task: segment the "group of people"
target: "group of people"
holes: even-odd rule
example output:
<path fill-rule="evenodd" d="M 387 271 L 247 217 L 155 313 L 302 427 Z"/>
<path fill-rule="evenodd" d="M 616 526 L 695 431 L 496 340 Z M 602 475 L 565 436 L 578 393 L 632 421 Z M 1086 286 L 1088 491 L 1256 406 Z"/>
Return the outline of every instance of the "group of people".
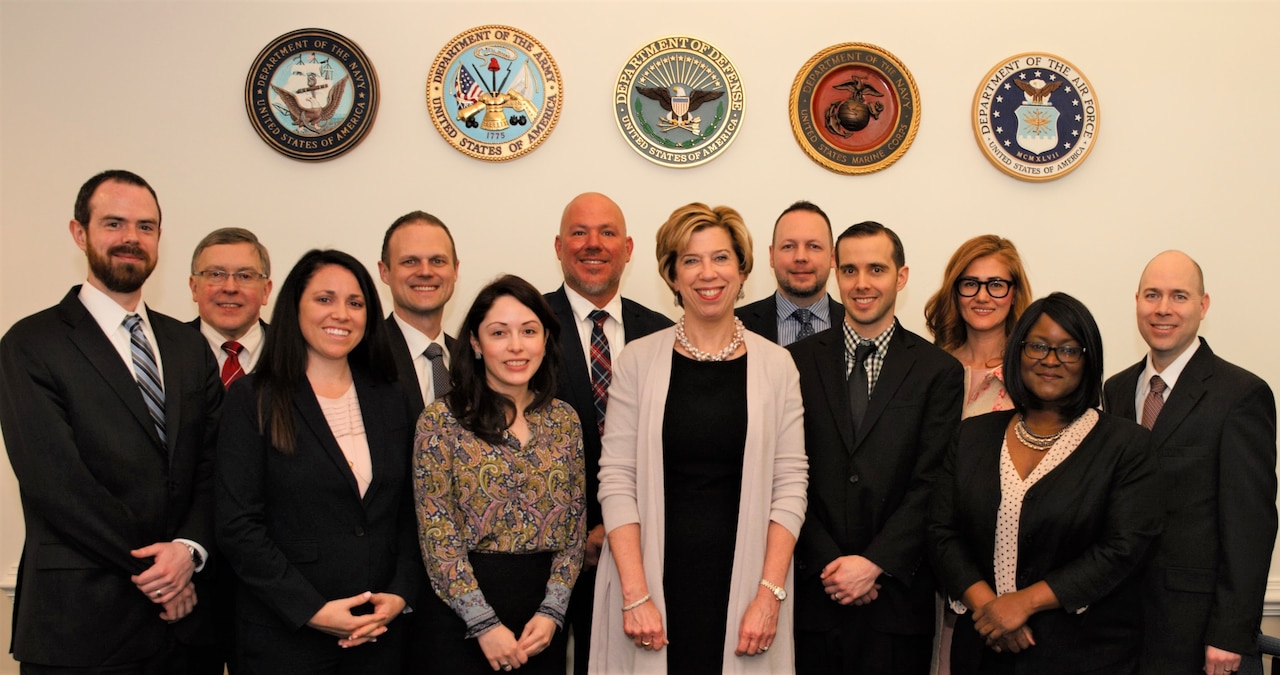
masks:
<path fill-rule="evenodd" d="M 474 299 L 454 336 L 443 330 L 460 263 L 448 226 L 422 210 L 403 215 L 386 230 L 377 271 L 394 303 L 384 319 L 375 279 L 355 257 L 337 250 L 309 250 L 284 277 L 269 324 L 260 317 L 273 289 L 268 252 L 251 231 L 226 227 L 205 236 L 192 255 L 190 287 L 200 315 L 187 325 L 145 307 L 141 288 L 158 261 L 161 213 L 154 190 L 136 173 L 107 170 L 82 186 L 68 230 L 88 260 L 88 278 L 54 307 L 17 322 L 0 341 L 0 426 L 21 493 L 26 529 L 14 614 L 13 652 L 25 674 L 521 672 L 580 673 L 1232 673 L 1256 653 L 1255 645 L 1276 525 L 1276 414 L 1273 393 L 1263 380 L 1215 356 L 1197 330 L 1210 305 L 1199 265 L 1180 251 L 1161 252 L 1143 270 L 1136 295 L 1138 327 L 1150 353 L 1104 383 L 1101 332 L 1086 306 L 1063 292 L 1036 299 L 1014 244 L 993 234 L 972 238 L 957 250 L 925 312 L 931 340 L 904 329 L 894 312 L 909 271 L 901 238 L 879 222 L 859 222 L 835 236 L 828 215 L 811 202 L 792 203 L 775 222 L 768 254 L 778 291 L 735 310 L 753 266 L 752 234 L 734 208 L 693 203 L 675 209 L 656 234 L 656 265 L 680 312 L 677 322 L 620 295 L 621 278 L 634 249 L 620 208 L 604 194 L 584 193 L 565 206 L 555 244 L 565 283 L 546 295 L 515 275 L 496 277 Z M 833 270 L 839 299 L 826 292 Z"/>

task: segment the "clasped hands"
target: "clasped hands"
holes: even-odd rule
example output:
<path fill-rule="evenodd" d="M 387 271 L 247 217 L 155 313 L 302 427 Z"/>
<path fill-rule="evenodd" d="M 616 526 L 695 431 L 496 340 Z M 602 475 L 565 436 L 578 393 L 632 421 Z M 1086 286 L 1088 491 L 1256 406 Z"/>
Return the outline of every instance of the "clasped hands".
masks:
<path fill-rule="evenodd" d="M 994 651 L 1017 653 L 1036 645 L 1032 632 L 1026 623 L 1033 611 L 1029 598 L 1023 591 L 1015 591 L 998 596 L 973 610 L 972 616 L 977 632 L 984 638 L 986 645 Z"/>
<path fill-rule="evenodd" d="M 197 596 L 191 580 L 195 570 L 189 550 L 185 544 L 178 542 L 160 542 L 129 552 L 135 558 L 153 558 L 153 564 L 142 573 L 129 577 L 135 586 L 151 601 L 164 607 L 159 617 L 170 624 L 190 614 L 197 603 Z"/>
<path fill-rule="evenodd" d="M 864 556 L 850 555 L 836 558 L 825 566 L 820 575 L 826 594 L 835 602 L 842 605 L 865 605 L 877 599 L 880 584 L 875 583 L 884 570 Z"/>
<path fill-rule="evenodd" d="M 389 593 L 375 593 L 367 592 L 326 602 L 306 624 L 312 628 L 339 638 L 338 646 L 349 649 L 373 641 L 388 630 L 388 624 L 404 610 L 406 603 L 402 597 Z M 355 615 L 351 610 L 367 603 L 374 607 L 373 613 Z"/>
<path fill-rule="evenodd" d="M 522 635 L 517 639 L 514 633 L 503 624 L 497 624 L 479 635 L 477 639 L 480 646 L 491 667 L 496 671 L 508 671 L 519 668 L 527 663 L 529 659 L 546 649 L 554 636 L 557 626 L 551 618 L 541 614 L 535 614 L 525 625 Z"/>

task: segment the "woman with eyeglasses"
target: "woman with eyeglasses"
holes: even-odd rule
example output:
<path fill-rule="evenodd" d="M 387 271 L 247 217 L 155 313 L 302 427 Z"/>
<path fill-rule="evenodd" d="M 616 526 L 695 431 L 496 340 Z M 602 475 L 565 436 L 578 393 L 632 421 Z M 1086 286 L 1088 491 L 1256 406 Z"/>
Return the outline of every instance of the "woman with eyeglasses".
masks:
<path fill-rule="evenodd" d="M 1157 479 L 1147 431 L 1131 421 L 1098 412 L 1103 370 L 1101 337 L 1093 317 L 1079 301 L 1061 292 L 1033 302 L 1015 325 L 1003 361 L 1005 385 L 1015 409 L 966 419 L 947 457 L 932 500 L 930 524 L 934 568 L 956 611 L 963 614 L 955 629 L 950 664 L 953 674 L 1026 672 L 1041 675 L 1135 672 L 1142 629 L 1141 588 L 1135 573 L 1160 529 Z"/>

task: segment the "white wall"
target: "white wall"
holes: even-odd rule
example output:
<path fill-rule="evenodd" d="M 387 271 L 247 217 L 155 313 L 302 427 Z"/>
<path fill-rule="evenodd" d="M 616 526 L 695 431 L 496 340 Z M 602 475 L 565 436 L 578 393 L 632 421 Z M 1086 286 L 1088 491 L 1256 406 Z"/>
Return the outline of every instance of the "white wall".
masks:
<path fill-rule="evenodd" d="M 747 286 L 749 300 L 768 294 L 774 285 L 765 260 L 771 223 L 780 209 L 799 197 L 820 203 L 839 227 L 864 219 L 880 220 L 902 234 L 912 275 L 897 312 L 907 327 L 922 333 L 922 308 L 954 247 L 972 235 L 993 231 L 1013 238 L 1023 252 L 1037 295 L 1060 289 L 1082 298 L 1103 326 L 1109 374 L 1139 359 L 1144 348 L 1134 326 L 1132 296 L 1142 264 L 1162 248 L 1185 248 L 1202 263 L 1214 305 L 1202 330 L 1218 353 L 1280 384 L 1271 293 L 1279 285 L 1280 238 L 1274 228 L 1279 89 L 1268 84 L 1280 6 L 1270 2 L 868 2 L 242 2 L 4 2 L 0 17 L 0 328 L 55 302 L 85 275 L 82 255 L 66 234 L 75 190 L 102 168 L 134 169 L 155 185 L 165 213 L 161 264 L 145 290 L 150 305 L 181 318 L 195 316 L 185 283 L 191 247 L 210 229 L 234 224 L 255 230 L 272 250 L 279 278 L 308 247 L 331 246 L 349 250 L 373 269 L 383 229 L 399 214 L 422 207 L 452 226 L 462 262 L 460 284 L 445 325 L 454 326 L 477 289 L 498 273 L 513 271 L 550 290 L 560 277 L 551 245 L 563 203 L 585 189 L 608 192 L 624 207 L 637 247 L 625 284 L 628 295 L 674 315 L 668 294 L 655 273 L 652 233 L 674 207 L 695 200 L 736 206 L 754 231 L 760 267 Z M 539 38 L 560 65 L 565 103 L 559 126 L 538 150 L 513 162 L 492 164 L 469 159 L 445 145 L 427 117 L 426 71 L 447 39 L 486 22 L 514 25 Z M 335 30 L 358 43 L 375 64 L 384 97 L 377 122 L 361 146 L 334 161 L 309 165 L 269 149 L 251 129 L 243 105 L 244 79 L 257 52 L 279 34 L 312 26 Z M 732 57 L 745 81 L 747 109 L 743 130 L 728 152 L 707 165 L 682 171 L 654 166 L 626 147 L 611 116 L 610 91 L 624 59 L 644 42 L 672 33 L 706 38 Z M 809 161 L 793 141 L 787 116 L 787 95 L 797 71 L 817 50 L 844 41 L 870 42 L 892 52 L 912 71 L 921 91 L 923 121 L 914 145 L 898 163 L 880 173 L 851 177 L 834 174 Z M 1029 185 L 996 172 L 978 152 L 970 125 L 970 101 L 983 75 L 1000 60 L 1028 50 L 1055 53 L 1075 63 L 1093 81 L 1100 105 L 1099 141 L 1083 167 L 1056 182 Z M 0 577 L 18 557 L 23 533 L 16 485 L 7 466 L 0 468 Z"/>

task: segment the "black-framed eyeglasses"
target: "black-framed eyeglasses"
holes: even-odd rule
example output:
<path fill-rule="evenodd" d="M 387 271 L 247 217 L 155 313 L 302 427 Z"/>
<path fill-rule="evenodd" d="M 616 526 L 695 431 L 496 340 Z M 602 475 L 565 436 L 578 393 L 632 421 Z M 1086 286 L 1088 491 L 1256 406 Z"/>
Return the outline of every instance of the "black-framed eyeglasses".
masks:
<path fill-rule="evenodd" d="M 228 278 L 233 279 L 237 285 L 243 286 L 255 283 L 267 279 L 267 275 L 248 270 L 241 270 L 234 272 L 230 272 L 219 269 L 210 269 L 194 272 L 194 275 L 201 277 L 214 284 L 219 285 L 224 284 Z"/>
<path fill-rule="evenodd" d="M 1058 361 L 1065 364 L 1078 362 L 1086 351 L 1085 347 L 1074 345 L 1060 345 L 1055 347 L 1039 342 L 1024 342 L 1021 343 L 1023 354 L 1029 358 L 1038 361 L 1045 359 L 1051 353 L 1055 353 Z"/>
<path fill-rule="evenodd" d="M 956 283 L 956 288 L 959 295 L 963 297 L 975 297 L 981 288 L 985 287 L 989 296 L 993 298 L 1003 298 L 1008 296 L 1014 285 L 1013 281 L 998 278 L 994 278 L 983 281 L 973 277 L 962 277 Z"/>

